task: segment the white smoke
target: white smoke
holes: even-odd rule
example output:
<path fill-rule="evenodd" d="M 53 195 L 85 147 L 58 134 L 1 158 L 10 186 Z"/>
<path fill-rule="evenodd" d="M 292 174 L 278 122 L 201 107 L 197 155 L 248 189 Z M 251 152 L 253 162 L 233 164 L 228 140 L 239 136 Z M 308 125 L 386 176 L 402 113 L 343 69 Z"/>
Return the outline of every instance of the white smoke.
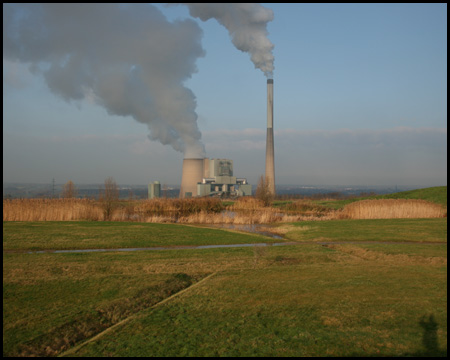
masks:
<path fill-rule="evenodd" d="M 51 91 L 68 101 L 78 101 L 92 97 L 111 114 L 129 116 L 148 125 L 150 132 L 149 138 L 172 146 L 175 150 L 183 152 L 186 157 L 203 157 L 204 149 L 197 123 L 195 94 L 182 84 L 197 71 L 195 63 L 198 57 L 205 56 L 200 42 L 202 31 L 196 22 L 190 19 L 180 21 L 168 22 L 163 14 L 153 5 L 144 4 L 3 4 L 3 59 L 28 63 L 33 71 L 42 73 Z"/>
<path fill-rule="evenodd" d="M 227 28 L 233 43 L 237 49 L 249 53 L 252 61 L 256 68 L 260 69 L 269 78 L 273 78 L 274 64 L 274 57 L 272 53 L 274 46 L 267 37 L 268 33 L 267 28 L 267 23 L 273 20 L 274 16 L 273 11 L 255 3 L 184 3 L 189 9 L 190 15 L 194 17 L 199 18 L 203 21 L 214 18 L 222 25 Z"/>

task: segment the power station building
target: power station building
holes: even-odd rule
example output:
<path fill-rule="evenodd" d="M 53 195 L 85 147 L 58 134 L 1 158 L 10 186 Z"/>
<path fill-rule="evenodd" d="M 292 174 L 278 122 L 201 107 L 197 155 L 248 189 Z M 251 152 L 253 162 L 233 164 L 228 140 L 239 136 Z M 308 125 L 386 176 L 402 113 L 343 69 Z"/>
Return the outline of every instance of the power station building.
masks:
<path fill-rule="evenodd" d="M 153 183 L 149 183 L 148 188 L 148 198 L 150 199 L 157 198 L 161 197 L 161 185 L 159 181 L 154 181 Z"/>
<path fill-rule="evenodd" d="M 188 158 L 184 158 L 180 194 L 180 198 L 184 198 L 202 196 L 228 196 L 232 197 L 239 196 L 251 195 L 251 186 L 245 178 L 238 178 L 233 175 L 233 160 L 227 159 Z M 269 185 L 269 190 L 274 196 L 276 192 L 275 182 L 274 145 L 274 135 L 273 126 L 274 122 L 273 115 L 273 79 L 267 79 L 267 126 L 266 147 L 265 178 Z"/>
<path fill-rule="evenodd" d="M 238 178 L 233 175 L 233 160 L 225 159 L 192 158 L 183 160 L 183 167 L 180 194 L 180 198 L 211 196 L 225 197 L 234 197 L 251 195 L 252 191 L 252 187 L 245 178 Z"/>

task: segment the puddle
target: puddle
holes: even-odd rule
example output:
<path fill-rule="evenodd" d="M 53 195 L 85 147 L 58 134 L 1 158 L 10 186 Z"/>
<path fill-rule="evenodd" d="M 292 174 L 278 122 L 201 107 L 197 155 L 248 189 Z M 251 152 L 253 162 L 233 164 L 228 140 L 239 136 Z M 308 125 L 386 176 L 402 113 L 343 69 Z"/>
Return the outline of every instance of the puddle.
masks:
<path fill-rule="evenodd" d="M 204 225 L 207 227 L 218 228 L 222 229 L 235 230 L 253 233 L 262 235 L 276 239 L 282 239 L 284 238 L 280 235 L 267 231 L 268 225 L 262 224 L 218 224 L 216 225 Z"/>

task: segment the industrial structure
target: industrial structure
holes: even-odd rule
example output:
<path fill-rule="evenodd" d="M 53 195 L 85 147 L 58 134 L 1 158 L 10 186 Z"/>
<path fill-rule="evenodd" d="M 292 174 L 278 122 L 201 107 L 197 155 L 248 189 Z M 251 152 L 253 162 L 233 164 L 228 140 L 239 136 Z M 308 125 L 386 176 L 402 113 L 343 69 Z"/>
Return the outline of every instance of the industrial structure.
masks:
<path fill-rule="evenodd" d="M 224 197 L 234 197 L 251 195 L 252 187 L 245 178 L 238 178 L 233 175 L 233 160 L 226 159 L 193 158 L 183 159 L 183 166 L 180 193 L 180 198 L 211 196 Z"/>
<path fill-rule="evenodd" d="M 179 198 L 199 197 L 208 196 L 233 197 L 251 195 L 252 186 L 248 184 L 246 178 L 238 178 L 233 175 L 233 161 L 229 159 L 187 158 L 186 158 L 183 161 L 182 178 Z M 267 79 L 267 127 L 266 148 L 265 179 L 268 183 L 268 187 L 270 192 L 275 196 L 275 176 L 274 153 L 273 111 L 273 79 Z"/>
<path fill-rule="evenodd" d="M 161 185 L 159 181 L 154 181 L 153 183 L 149 183 L 148 188 L 148 198 L 150 199 L 157 198 L 161 197 Z"/>
<path fill-rule="evenodd" d="M 274 154 L 274 145 L 273 122 L 273 79 L 267 79 L 267 126 L 266 149 L 265 177 L 265 179 L 269 184 L 269 189 L 272 194 L 275 195 L 275 177 Z"/>

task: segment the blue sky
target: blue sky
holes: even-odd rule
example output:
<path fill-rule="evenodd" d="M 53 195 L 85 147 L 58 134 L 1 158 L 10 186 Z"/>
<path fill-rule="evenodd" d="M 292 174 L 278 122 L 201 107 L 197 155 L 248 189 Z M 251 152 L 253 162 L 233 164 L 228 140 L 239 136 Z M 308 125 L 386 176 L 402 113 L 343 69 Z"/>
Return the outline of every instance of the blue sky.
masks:
<path fill-rule="evenodd" d="M 274 46 L 274 115 L 276 183 L 281 184 L 320 185 L 414 185 L 419 187 L 447 185 L 447 4 L 261 4 L 273 11 L 274 19 L 267 24 L 268 37 Z M 3 56 L 3 182 L 51 182 L 53 177 L 58 184 L 71 180 L 77 183 L 101 183 L 110 175 L 120 184 L 144 184 L 155 180 L 175 185 L 180 183 L 183 154 L 157 141 L 149 141 L 149 127 L 128 116 L 111 115 L 87 92 L 83 99 L 67 101 L 50 90 L 41 73 L 29 71 L 29 64 Z M 208 158 L 233 158 L 236 175 L 255 183 L 264 172 L 266 111 L 266 77 L 251 61 L 249 55 L 234 48 L 226 29 L 213 19 L 204 22 L 190 16 L 187 7 L 154 4 L 170 22 L 190 18 L 202 30 L 201 43 L 205 55 L 195 59 L 196 71 L 183 84 L 195 94 L 197 123 Z"/>

